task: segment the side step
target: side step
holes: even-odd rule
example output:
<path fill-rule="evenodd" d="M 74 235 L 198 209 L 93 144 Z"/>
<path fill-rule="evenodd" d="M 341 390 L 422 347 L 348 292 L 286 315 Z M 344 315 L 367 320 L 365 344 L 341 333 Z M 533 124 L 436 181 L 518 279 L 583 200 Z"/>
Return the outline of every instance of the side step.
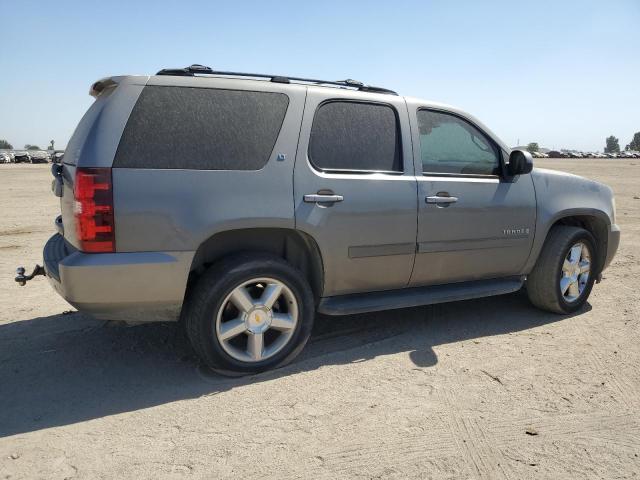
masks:
<path fill-rule="evenodd" d="M 520 289 L 524 282 L 524 277 L 508 277 L 505 278 L 455 283 L 444 285 L 429 286 L 359 294 L 353 294 L 322 298 L 318 308 L 319 312 L 326 315 L 346 315 L 411 307 L 464 300 L 511 293 Z"/>

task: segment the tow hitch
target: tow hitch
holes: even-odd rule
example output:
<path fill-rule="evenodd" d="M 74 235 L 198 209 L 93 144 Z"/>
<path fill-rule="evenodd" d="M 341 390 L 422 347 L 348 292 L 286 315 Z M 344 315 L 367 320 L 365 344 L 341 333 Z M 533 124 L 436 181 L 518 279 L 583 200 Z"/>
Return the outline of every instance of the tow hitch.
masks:
<path fill-rule="evenodd" d="M 41 275 L 46 275 L 44 268 L 37 263 L 33 271 L 30 275 L 25 275 L 25 267 L 18 267 L 16 270 L 16 274 L 15 281 L 19 283 L 19 285 L 24 286 L 26 285 L 26 282 L 32 279 L 36 276 Z"/>

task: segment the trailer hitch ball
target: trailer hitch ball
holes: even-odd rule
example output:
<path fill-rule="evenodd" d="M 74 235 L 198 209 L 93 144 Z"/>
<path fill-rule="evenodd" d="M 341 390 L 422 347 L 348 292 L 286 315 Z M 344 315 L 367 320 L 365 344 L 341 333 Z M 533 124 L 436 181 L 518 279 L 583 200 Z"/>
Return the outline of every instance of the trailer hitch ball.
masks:
<path fill-rule="evenodd" d="M 43 267 L 39 265 L 36 265 L 33 271 L 30 275 L 25 275 L 25 267 L 18 267 L 16 270 L 16 274 L 15 281 L 21 286 L 25 286 L 27 281 L 28 281 L 39 275 L 45 275 L 45 271 Z"/>

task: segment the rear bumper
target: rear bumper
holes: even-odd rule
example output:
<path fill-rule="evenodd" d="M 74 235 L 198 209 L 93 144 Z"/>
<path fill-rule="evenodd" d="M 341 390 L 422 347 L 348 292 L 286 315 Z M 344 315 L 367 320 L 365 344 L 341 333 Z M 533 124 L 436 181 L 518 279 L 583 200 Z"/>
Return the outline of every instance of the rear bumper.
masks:
<path fill-rule="evenodd" d="M 195 252 L 148 252 L 87 254 L 76 250 L 66 242 L 60 234 L 55 234 L 48 241 L 43 250 L 45 272 L 50 283 L 62 297 L 79 310 L 101 319 L 141 322 L 158 321 L 176 321 L 180 314 L 191 264 Z"/>
<path fill-rule="evenodd" d="M 608 234 L 607 245 L 607 251 L 605 260 L 603 266 L 602 270 L 606 269 L 609 265 L 613 259 L 618 249 L 620 241 L 620 228 L 616 224 L 612 224 L 609 228 Z"/>

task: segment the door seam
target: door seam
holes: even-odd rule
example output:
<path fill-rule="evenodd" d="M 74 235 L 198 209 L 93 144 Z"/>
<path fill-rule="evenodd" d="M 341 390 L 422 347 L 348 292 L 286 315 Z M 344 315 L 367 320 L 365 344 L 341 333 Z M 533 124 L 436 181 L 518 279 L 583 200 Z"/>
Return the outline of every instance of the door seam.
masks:
<path fill-rule="evenodd" d="M 414 128 L 406 99 L 403 97 L 404 103 L 409 125 L 409 134 L 411 150 L 411 156 L 413 167 L 413 175 L 415 191 L 415 204 L 416 208 L 415 213 L 415 232 L 414 253 L 412 266 L 405 288 L 407 288 L 411 285 L 416 263 L 416 258 L 418 254 L 419 214 L 420 203 L 416 164 L 416 160 L 413 135 Z"/>
<path fill-rule="evenodd" d="M 305 116 L 306 110 L 306 104 L 308 91 L 308 87 L 305 87 L 305 91 L 303 103 L 302 116 L 301 116 L 299 129 L 298 138 L 296 145 L 296 149 L 293 163 L 293 167 L 291 172 L 292 176 L 292 202 L 293 206 L 294 226 L 294 230 L 298 230 L 297 222 L 296 207 L 296 193 L 295 172 L 297 167 L 298 153 L 301 137 L 301 132 Z"/>

